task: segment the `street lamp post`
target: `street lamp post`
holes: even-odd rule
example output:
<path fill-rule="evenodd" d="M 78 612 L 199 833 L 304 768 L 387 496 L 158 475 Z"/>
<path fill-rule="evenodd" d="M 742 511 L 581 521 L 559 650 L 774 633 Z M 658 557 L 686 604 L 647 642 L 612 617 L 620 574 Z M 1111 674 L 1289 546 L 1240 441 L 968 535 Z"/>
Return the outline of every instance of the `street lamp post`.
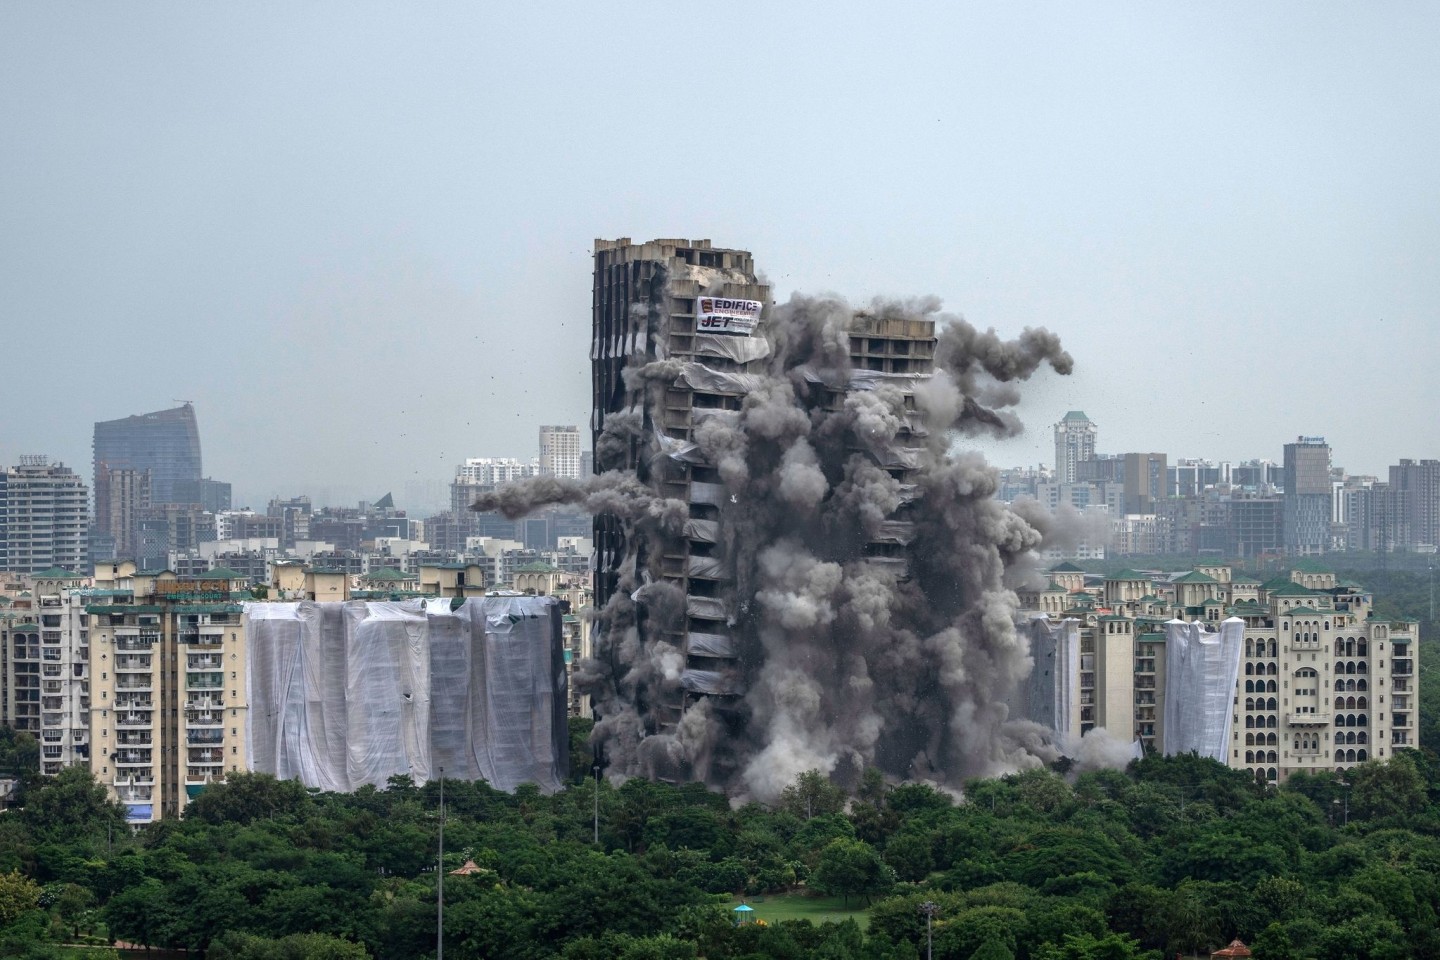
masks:
<path fill-rule="evenodd" d="M 927 950 L 926 955 L 927 960 L 933 960 L 932 918 L 940 911 L 939 905 L 932 901 L 926 901 L 919 906 L 920 912 L 926 917 Z"/>
<path fill-rule="evenodd" d="M 443 767 L 439 767 L 439 837 L 437 867 L 437 949 L 436 960 L 443 960 L 443 938 L 444 876 L 443 849 L 445 814 L 443 790 L 444 786 Z"/>

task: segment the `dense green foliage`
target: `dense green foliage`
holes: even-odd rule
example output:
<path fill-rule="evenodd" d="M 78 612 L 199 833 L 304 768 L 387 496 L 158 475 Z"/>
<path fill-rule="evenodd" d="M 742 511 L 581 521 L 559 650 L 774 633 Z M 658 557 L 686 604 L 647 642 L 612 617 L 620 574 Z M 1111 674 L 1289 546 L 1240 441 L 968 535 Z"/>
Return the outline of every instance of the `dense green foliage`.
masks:
<path fill-rule="evenodd" d="M 1281 791 L 1255 785 L 1246 774 L 1192 758 L 1148 758 L 1125 772 L 1090 772 L 1067 778 L 1045 770 L 970 784 L 967 803 L 921 785 L 888 787 L 872 775 L 847 799 L 819 777 L 801 777 L 776 808 L 732 807 L 699 787 L 631 781 L 618 787 L 588 779 L 551 798 L 527 789 L 506 796 L 482 784 L 446 783 L 446 871 L 473 859 L 479 871 L 446 877 L 446 954 L 453 960 L 567 958 L 914 958 L 924 954 L 926 900 L 938 906 L 933 928 L 935 957 L 1076 960 L 1202 953 L 1239 935 L 1263 958 L 1428 957 L 1440 952 L 1440 763 L 1415 751 L 1356 768 L 1344 784 L 1330 775 L 1295 778 Z M 200 951 L 217 960 L 409 960 L 434 955 L 438 786 L 396 778 L 387 789 L 317 795 L 262 775 L 239 775 L 206 791 L 180 822 L 166 822 L 135 835 L 116 827 L 119 811 L 82 770 L 34 785 L 23 810 L 0 817 L 0 955 L 55 958 L 54 945 L 90 936 Z M 730 897 L 805 888 L 872 905 L 868 925 L 783 920 L 734 926 Z M 598 789 L 601 846 L 591 843 Z"/>

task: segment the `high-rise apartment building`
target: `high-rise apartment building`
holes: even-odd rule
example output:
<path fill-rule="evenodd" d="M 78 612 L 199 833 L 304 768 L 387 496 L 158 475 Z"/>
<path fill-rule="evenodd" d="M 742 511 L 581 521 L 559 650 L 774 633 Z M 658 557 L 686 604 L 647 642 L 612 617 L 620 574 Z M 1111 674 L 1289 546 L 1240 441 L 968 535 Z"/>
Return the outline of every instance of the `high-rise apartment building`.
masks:
<path fill-rule="evenodd" d="M 138 550 L 137 535 L 138 521 L 152 505 L 151 472 L 147 469 L 101 466 L 96 468 L 94 493 L 96 522 L 92 532 L 92 542 L 96 545 L 95 559 L 120 557 L 135 558 Z"/>
<path fill-rule="evenodd" d="M 1419 460 L 1402 459 L 1398 464 L 1389 467 L 1388 495 L 1392 502 L 1393 521 L 1388 535 L 1393 549 L 1408 551 L 1440 548 L 1440 460 Z"/>
<path fill-rule="evenodd" d="M 181 579 L 168 572 L 157 575 L 139 574 L 134 563 L 123 561 L 97 566 L 89 605 L 90 740 L 91 770 L 126 809 L 129 822 L 143 824 L 181 813 L 189 799 L 230 772 L 246 770 L 246 649 L 240 599 L 244 581 L 224 579 L 225 570 L 203 579 Z"/>
<path fill-rule="evenodd" d="M 81 478 L 63 464 L 50 462 L 46 456 L 21 456 L 19 465 L 0 471 L 0 571 L 31 573 L 56 567 L 78 572 L 86 565 L 89 550 L 88 491 Z"/>
<path fill-rule="evenodd" d="M 592 371 L 595 470 L 629 470 L 660 495 L 687 503 L 689 517 L 683 535 L 634 542 L 619 519 L 603 512 L 594 518 L 595 605 L 602 608 L 617 589 L 623 572 L 672 585 L 685 595 L 684 617 L 662 629 L 647 625 L 645 641 L 669 643 L 685 657 L 680 701 L 648 705 L 662 725 L 672 724 L 697 697 L 713 697 L 721 710 L 745 690 L 738 663 L 740 640 L 734 636 L 733 563 L 726 560 L 722 519 L 730 503 L 720 471 L 692 441 L 707 421 L 733 422 L 771 354 L 765 316 L 771 290 L 759 280 L 749 251 L 713 247 L 709 241 L 657 240 L 637 245 L 625 239 L 595 242 Z M 915 379 L 932 373 L 936 338 L 931 320 L 856 314 L 849 326 L 849 358 L 856 380 L 868 386 L 884 381 L 908 397 Z M 904 537 L 890 529 L 864 545 L 866 561 L 905 576 Z M 662 359 L 675 363 L 684 374 L 655 383 L 625 376 L 626 368 Z M 902 484 L 910 479 L 917 460 L 896 449 L 877 453 L 878 465 Z M 839 409 L 846 401 L 846 387 L 817 386 L 825 410 Z M 644 428 L 606 432 L 607 421 L 614 416 Z M 899 448 L 910 442 L 906 433 L 896 439 Z M 633 438 L 617 444 L 616 435 Z"/>
<path fill-rule="evenodd" d="M 151 499 L 153 503 L 189 502 L 181 498 L 177 485 L 185 481 L 199 482 L 202 478 L 200 438 L 193 405 L 188 403 L 176 408 L 94 424 L 93 454 L 97 489 L 102 469 L 113 468 L 150 471 Z M 100 513 L 103 504 L 97 503 L 97 526 L 104 530 L 109 530 L 109 517 Z"/>
<path fill-rule="evenodd" d="M 658 577 L 682 590 L 687 598 L 687 614 L 679 633 L 663 638 L 682 651 L 691 670 L 704 663 L 713 682 L 704 686 L 704 693 L 732 697 L 742 692 L 728 668 L 735 656 L 722 595 L 727 576 L 715 550 L 724 489 L 714 465 L 662 457 L 652 462 L 649 449 L 636 438 L 621 447 L 602 438 L 608 418 L 619 416 L 643 419 L 661 436 L 684 443 L 704 418 L 739 410 L 744 392 L 736 379 L 718 378 L 698 389 L 681 383 L 665 386 L 661 410 L 647 409 L 646 384 L 625 378 L 626 364 L 664 358 L 699 363 L 730 375 L 760 368 L 769 350 L 761 334 L 762 317 L 741 333 L 709 332 L 697 328 L 701 295 L 749 304 L 769 304 L 769 287 L 758 281 L 749 251 L 713 247 L 709 241 L 659 240 L 634 245 L 626 238 L 595 243 L 592 310 L 592 428 L 597 472 L 628 469 L 664 495 L 690 503 L 690 536 L 644 546 L 628 542 L 623 522 L 606 512 L 594 517 L 595 605 L 603 608 L 617 588 L 623 567 L 640 559 Z M 684 703 L 666 703 L 657 711 L 665 722 L 677 721 Z"/>
<path fill-rule="evenodd" d="M 578 479 L 581 475 L 581 450 L 579 428 L 575 426 L 540 426 L 539 431 L 539 474 L 568 479 Z"/>
<path fill-rule="evenodd" d="M 1284 535 L 1286 552 L 1293 556 L 1323 553 L 1329 548 L 1332 492 L 1330 470 L 1330 449 L 1323 437 L 1301 437 L 1296 442 L 1284 445 L 1283 499 L 1284 509 Z"/>
<path fill-rule="evenodd" d="M 1167 455 L 1163 453 L 1127 453 L 1122 456 L 1125 512 L 1132 514 L 1147 514 L 1155 512 L 1156 503 L 1165 498 L 1167 491 Z"/>
<path fill-rule="evenodd" d="M 1075 483 L 1079 478 L 1078 463 L 1095 458 L 1096 441 L 1098 426 L 1081 411 L 1069 411 L 1054 427 L 1054 434 L 1056 454 L 1055 473 L 1055 483 Z"/>

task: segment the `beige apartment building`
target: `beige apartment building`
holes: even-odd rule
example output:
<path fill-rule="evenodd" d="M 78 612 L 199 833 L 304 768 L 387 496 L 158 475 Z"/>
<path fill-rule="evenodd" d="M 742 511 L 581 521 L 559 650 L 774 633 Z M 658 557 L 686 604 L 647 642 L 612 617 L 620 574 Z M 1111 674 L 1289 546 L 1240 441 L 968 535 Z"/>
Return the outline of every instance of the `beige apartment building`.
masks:
<path fill-rule="evenodd" d="M 182 813 L 188 802 L 228 773 L 246 769 L 246 649 L 242 614 L 243 578 L 230 578 L 224 570 L 211 571 L 205 578 L 178 578 L 173 573 L 138 574 L 132 561 L 117 561 L 96 566 L 93 590 L 88 591 L 91 769 L 117 800 L 126 806 L 129 823 L 139 825 Z"/>
<path fill-rule="evenodd" d="M 1105 577 L 1089 577 L 1072 563 L 1054 568 L 1046 588 L 1021 593 L 1022 605 L 1055 619 L 1074 618 L 1080 622 L 1080 666 L 1070 728 L 1084 733 L 1099 727 L 1121 740 L 1138 740 L 1147 751 L 1165 751 L 1166 652 L 1165 623 L 1173 619 L 1217 624 L 1234 617 L 1244 622 L 1244 648 L 1234 695 L 1227 763 L 1273 783 L 1299 771 L 1342 770 L 1369 759 L 1386 759 L 1398 748 L 1418 746 L 1418 623 L 1412 620 L 1394 621 L 1374 616 L 1373 595 L 1306 560 L 1263 584 L 1222 565 L 1203 566 L 1176 576 L 1125 571 Z"/>

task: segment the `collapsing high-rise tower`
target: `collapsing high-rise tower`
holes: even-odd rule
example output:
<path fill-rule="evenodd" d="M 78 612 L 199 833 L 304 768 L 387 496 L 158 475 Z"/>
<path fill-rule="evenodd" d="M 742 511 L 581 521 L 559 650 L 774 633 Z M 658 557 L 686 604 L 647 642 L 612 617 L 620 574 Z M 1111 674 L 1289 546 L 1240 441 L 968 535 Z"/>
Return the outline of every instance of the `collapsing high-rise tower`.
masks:
<path fill-rule="evenodd" d="M 1067 373 L 1071 362 L 1052 334 L 1029 329 L 1012 342 L 940 313 L 936 301 L 881 302 L 859 310 L 835 299 L 794 298 L 773 305 L 748 252 L 675 239 L 633 245 L 625 239 L 596 244 L 593 305 L 594 479 L 535 478 L 484 495 L 475 506 L 519 515 L 546 503 L 579 502 L 595 513 L 596 654 L 575 676 L 595 702 L 598 740 L 614 773 L 700 780 L 754 797 L 771 798 L 798 773 L 817 768 L 846 781 L 873 764 L 894 774 L 948 781 L 1036 762 L 1032 734 L 1024 743 L 1006 733 L 1005 695 L 1030 668 L 1026 642 L 1014 632 L 1017 599 L 1004 583 L 1006 568 L 1041 540 L 1037 528 L 993 500 L 994 474 L 978 457 L 948 455 L 955 434 L 1016 432 L 1014 385 L 1045 363 Z"/>

